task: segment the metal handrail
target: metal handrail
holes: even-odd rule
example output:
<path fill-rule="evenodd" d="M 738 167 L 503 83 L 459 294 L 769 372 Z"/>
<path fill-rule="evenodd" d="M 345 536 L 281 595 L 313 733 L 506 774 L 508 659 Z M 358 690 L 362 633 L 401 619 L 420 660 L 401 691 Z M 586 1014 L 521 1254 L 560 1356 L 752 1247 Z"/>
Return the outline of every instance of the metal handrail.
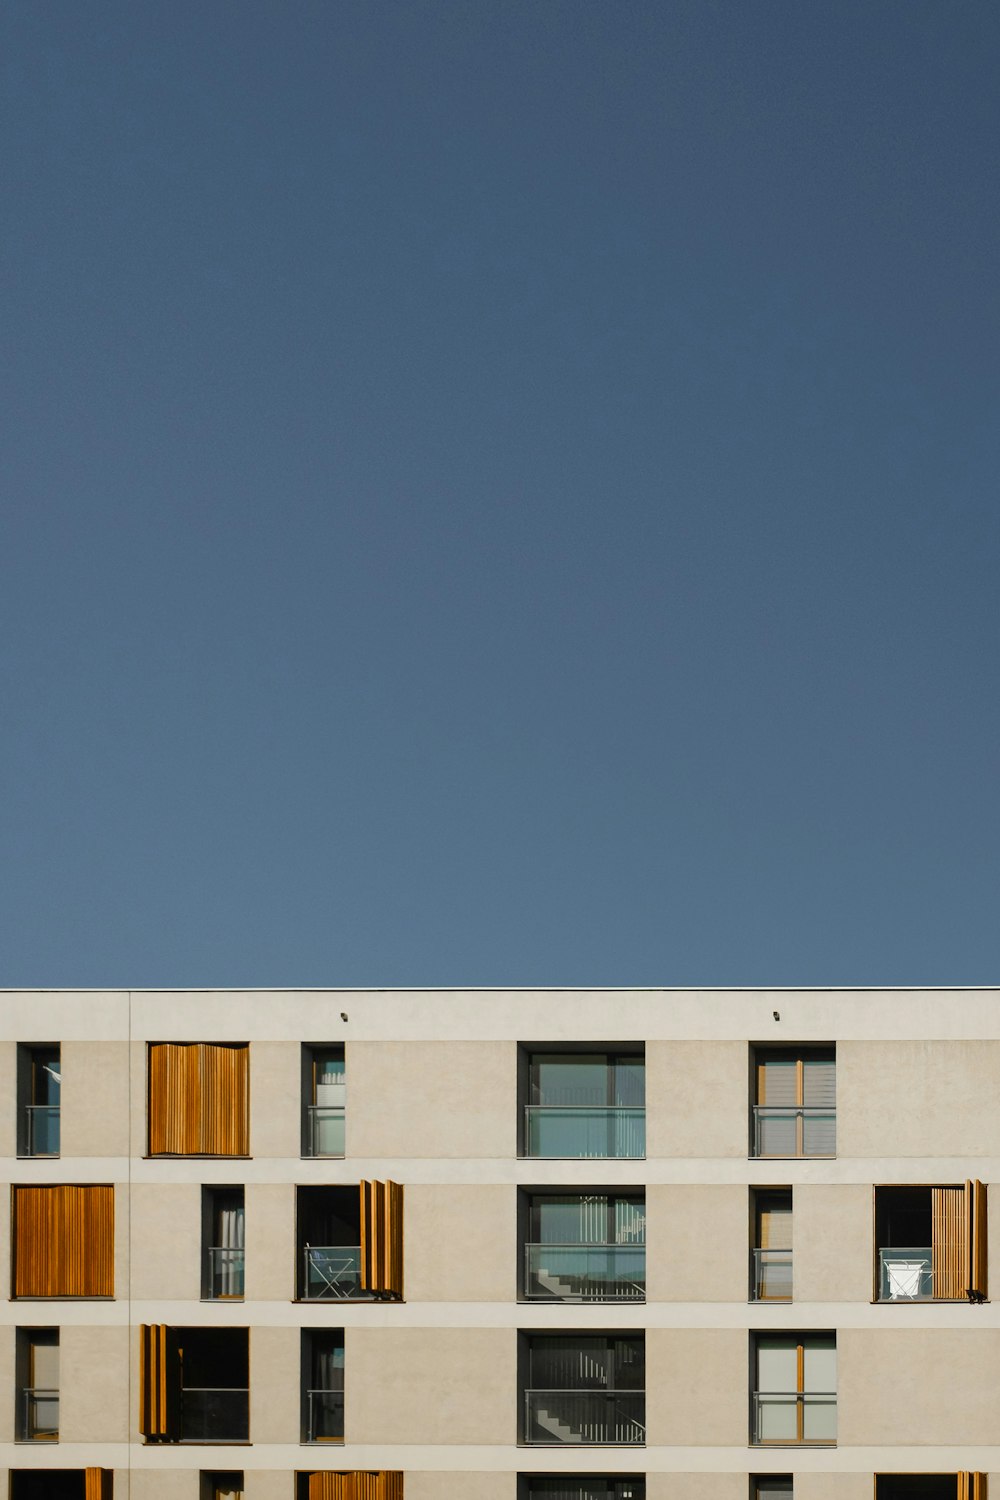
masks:
<path fill-rule="evenodd" d="M 826 1158 L 835 1156 L 836 1106 L 776 1105 L 755 1105 L 753 1107 L 753 1157 L 769 1156 L 778 1159 L 813 1157 Z M 763 1151 L 763 1128 L 767 1123 L 780 1120 L 795 1122 L 795 1150 Z M 833 1123 L 831 1150 L 821 1152 L 806 1150 L 805 1131 L 806 1123 L 827 1120 Z"/>
<path fill-rule="evenodd" d="M 878 1301 L 934 1301 L 933 1278 L 933 1247 L 909 1247 L 883 1246 L 879 1249 L 879 1286 Z M 911 1292 L 897 1290 L 893 1290 L 890 1278 L 890 1267 L 894 1261 L 897 1265 L 902 1261 L 917 1277 L 917 1291 Z"/>
<path fill-rule="evenodd" d="M 645 1300 L 645 1260 L 646 1246 L 644 1241 L 631 1243 L 601 1242 L 524 1242 L 524 1296 L 532 1300 L 573 1301 L 590 1301 Z M 632 1274 L 588 1276 L 586 1263 L 581 1270 L 532 1264 L 532 1251 L 556 1251 L 556 1258 L 579 1251 L 581 1261 L 590 1255 L 607 1256 L 612 1266 L 619 1255 Z M 561 1294 L 551 1289 L 535 1290 L 533 1285 L 544 1275 L 554 1280 L 565 1279 L 583 1282 L 582 1287 Z"/>
<path fill-rule="evenodd" d="M 796 1443 L 807 1444 L 811 1442 L 827 1444 L 836 1441 L 832 1435 L 816 1438 L 808 1438 L 803 1435 L 805 1413 L 809 1405 L 818 1406 L 824 1405 L 836 1407 L 837 1391 L 752 1391 L 754 1409 L 753 1443 Z M 796 1411 L 796 1437 L 784 1435 L 772 1438 L 761 1438 L 761 1400 L 785 1402 Z"/>
<path fill-rule="evenodd" d="M 58 1126 L 60 1119 L 60 1105 L 24 1105 L 27 1118 L 27 1156 L 58 1156 L 60 1142 L 56 1140 L 54 1150 L 37 1150 L 36 1132 L 37 1122 L 36 1117 L 46 1116 L 50 1122 L 54 1121 L 56 1126 L 54 1133 L 58 1137 Z"/>
<path fill-rule="evenodd" d="M 306 1441 L 310 1442 L 327 1441 L 343 1441 L 343 1402 L 344 1392 L 342 1388 L 308 1388 L 306 1392 L 308 1411 Z M 340 1432 L 333 1434 L 327 1438 L 316 1436 L 315 1404 L 313 1399 L 317 1397 L 339 1397 L 339 1402 L 334 1402 L 334 1415 L 339 1417 Z M 339 1413 L 336 1409 L 339 1404 Z"/>
<path fill-rule="evenodd" d="M 245 1247 L 231 1247 L 209 1246 L 207 1252 L 209 1259 L 209 1283 L 210 1297 L 214 1300 L 237 1299 L 243 1298 L 245 1293 Z M 239 1291 L 217 1291 L 218 1282 L 226 1275 L 238 1280 Z M 228 1256 L 229 1264 L 225 1264 Z"/>
<path fill-rule="evenodd" d="M 645 1444 L 645 1390 L 576 1387 L 572 1388 L 526 1388 L 524 1392 L 525 1404 L 525 1441 L 532 1445 L 541 1445 L 547 1442 L 609 1446 L 640 1446 Z M 555 1426 L 564 1426 L 571 1435 L 562 1439 L 554 1431 L 549 1439 L 532 1437 L 532 1429 L 540 1425 L 538 1413 L 532 1411 L 532 1398 L 553 1396 L 567 1398 L 576 1406 L 576 1412 L 563 1412 L 570 1419 L 564 1422 L 557 1413 L 550 1413 Z M 600 1403 L 610 1415 L 610 1419 L 598 1409 L 595 1416 L 587 1413 L 586 1403 Z"/>
<path fill-rule="evenodd" d="M 22 1430 L 22 1440 L 51 1441 L 58 1437 L 58 1415 L 59 1389 L 35 1388 L 24 1387 L 22 1392 L 24 1403 Z M 39 1433 L 37 1421 L 33 1420 L 32 1407 L 43 1401 L 56 1402 L 56 1423 L 53 1428 L 45 1430 L 43 1435 Z"/>
<path fill-rule="evenodd" d="M 755 1247 L 751 1251 L 751 1301 L 792 1301 L 792 1248 Z M 788 1291 L 769 1292 L 765 1289 L 769 1271 L 778 1285 L 784 1278 Z M 786 1277 L 782 1278 L 781 1271 L 787 1271 Z"/>
<path fill-rule="evenodd" d="M 526 1156 L 535 1159 L 602 1159 L 641 1160 L 645 1158 L 645 1105 L 583 1105 L 529 1104 L 524 1106 L 524 1148 Z M 563 1150 L 555 1154 L 532 1148 L 532 1123 L 535 1116 L 605 1123 L 609 1138 L 601 1144 L 605 1149 L 589 1149 L 567 1152 Z M 585 1138 L 581 1142 L 585 1147 L 595 1144 Z"/>
<path fill-rule="evenodd" d="M 306 1106 L 308 1123 L 308 1144 L 310 1157 L 322 1157 L 339 1158 L 345 1154 L 342 1149 L 336 1152 L 319 1151 L 318 1146 L 319 1126 L 326 1121 L 344 1120 L 346 1115 L 346 1107 L 342 1105 L 330 1105 L 310 1104 Z"/>

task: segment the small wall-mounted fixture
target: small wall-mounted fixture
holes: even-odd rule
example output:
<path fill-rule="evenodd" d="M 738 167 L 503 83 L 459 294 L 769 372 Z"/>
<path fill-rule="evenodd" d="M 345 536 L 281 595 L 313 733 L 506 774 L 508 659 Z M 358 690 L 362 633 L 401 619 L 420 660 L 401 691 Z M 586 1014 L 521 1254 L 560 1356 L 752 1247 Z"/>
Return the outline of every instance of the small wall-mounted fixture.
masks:
<path fill-rule="evenodd" d="M 780 1013 L 775 1009 L 772 1013 L 775 1021 L 780 1021 Z M 343 1018 L 346 1019 L 346 1017 Z"/>
<path fill-rule="evenodd" d="M 342 1011 L 340 1014 L 342 1022 L 348 1022 L 348 1014 Z"/>

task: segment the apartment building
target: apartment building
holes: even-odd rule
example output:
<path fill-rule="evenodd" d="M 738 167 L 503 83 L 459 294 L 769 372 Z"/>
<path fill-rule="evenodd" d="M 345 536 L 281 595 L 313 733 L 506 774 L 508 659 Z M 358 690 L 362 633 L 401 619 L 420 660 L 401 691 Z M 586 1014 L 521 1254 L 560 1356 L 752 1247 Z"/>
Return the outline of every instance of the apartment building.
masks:
<path fill-rule="evenodd" d="M 985 1500 L 989 1470 L 1000 1469 L 1000 1320 L 989 1293 L 1000 1176 L 1000 994 L 986 989 L 928 990 L 683 990 L 6 992 L 0 995 L 0 1134 L 8 1188 L 0 1197 L 9 1296 L 0 1337 L 0 1456 L 14 1500 L 690 1500 Z"/>

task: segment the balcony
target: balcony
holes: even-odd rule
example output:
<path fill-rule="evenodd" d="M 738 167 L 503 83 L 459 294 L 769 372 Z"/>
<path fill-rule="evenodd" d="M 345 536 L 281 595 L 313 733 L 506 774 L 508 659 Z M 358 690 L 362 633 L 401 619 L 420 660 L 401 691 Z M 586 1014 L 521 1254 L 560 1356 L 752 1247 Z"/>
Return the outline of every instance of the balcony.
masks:
<path fill-rule="evenodd" d="M 313 1157 L 343 1157 L 345 1153 L 345 1106 L 313 1104 L 307 1106 L 307 1155 Z"/>
<path fill-rule="evenodd" d="M 909 1248 L 893 1247 L 879 1249 L 879 1300 L 907 1301 L 930 1300 L 934 1298 L 932 1247 Z"/>
<path fill-rule="evenodd" d="M 56 1441 L 59 1434 L 59 1391 L 55 1389 L 25 1388 L 22 1392 L 21 1428 L 19 1435 L 20 1441 Z"/>
<path fill-rule="evenodd" d="M 529 1389 L 525 1391 L 525 1442 L 537 1445 L 643 1445 L 645 1441 L 645 1391 L 617 1392 L 572 1389 L 554 1390 Z"/>
<path fill-rule="evenodd" d="M 248 1440 L 248 1388 L 184 1387 L 181 1391 L 180 1414 L 180 1441 L 205 1443 L 244 1442 Z"/>
<path fill-rule="evenodd" d="M 308 1389 L 307 1394 L 307 1421 L 306 1442 L 342 1441 L 344 1436 L 344 1393 L 342 1389 Z"/>
<path fill-rule="evenodd" d="M 753 1396 L 753 1443 L 758 1444 L 776 1443 L 781 1444 L 809 1443 L 832 1444 L 836 1442 L 836 1419 L 837 1399 L 836 1392 L 796 1392 L 754 1391 Z"/>
<path fill-rule="evenodd" d="M 774 1158 L 833 1157 L 836 1153 L 836 1110 L 831 1107 L 805 1106 L 770 1106 L 754 1105 L 753 1110 L 753 1156 Z"/>
<path fill-rule="evenodd" d="M 527 1105 L 525 1109 L 525 1154 L 530 1157 L 557 1159 L 577 1158 L 598 1159 L 604 1158 L 641 1159 L 645 1157 L 645 1108 L 633 1106 L 603 1106 Z"/>
<path fill-rule="evenodd" d="M 330 1300 L 362 1298 L 368 1295 L 361 1287 L 361 1246 L 307 1246 L 303 1249 L 303 1271 L 302 1296 L 304 1300 Z"/>
<path fill-rule="evenodd" d="M 525 1243 L 525 1297 L 530 1299 L 573 1302 L 640 1301 L 645 1300 L 646 1245 Z"/>
<path fill-rule="evenodd" d="M 792 1251 L 788 1249 L 768 1249 L 756 1248 L 751 1251 L 751 1301 L 792 1301 Z"/>
<path fill-rule="evenodd" d="M 60 1153 L 60 1105 L 25 1105 L 25 1155 L 32 1157 L 58 1157 Z"/>
<path fill-rule="evenodd" d="M 208 1297 L 214 1300 L 239 1299 L 244 1298 L 245 1262 L 245 1251 L 244 1247 L 232 1248 L 212 1246 L 207 1249 L 208 1261 Z"/>

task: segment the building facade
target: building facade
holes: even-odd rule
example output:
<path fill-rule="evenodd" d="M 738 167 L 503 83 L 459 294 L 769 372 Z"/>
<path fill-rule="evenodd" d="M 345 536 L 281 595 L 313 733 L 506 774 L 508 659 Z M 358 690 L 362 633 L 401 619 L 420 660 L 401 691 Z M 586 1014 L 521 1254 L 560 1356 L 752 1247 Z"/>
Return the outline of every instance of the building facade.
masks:
<path fill-rule="evenodd" d="M 543 1500 L 985 1500 L 989 1470 L 1000 1469 L 1000 1317 L 989 1295 L 1000 1167 L 1000 992 L 985 989 L 856 990 L 32 991 L 0 994 L 0 1139 L 8 1188 L 0 1197 L 9 1296 L 0 1337 L 0 1455 L 14 1500 Z"/>

